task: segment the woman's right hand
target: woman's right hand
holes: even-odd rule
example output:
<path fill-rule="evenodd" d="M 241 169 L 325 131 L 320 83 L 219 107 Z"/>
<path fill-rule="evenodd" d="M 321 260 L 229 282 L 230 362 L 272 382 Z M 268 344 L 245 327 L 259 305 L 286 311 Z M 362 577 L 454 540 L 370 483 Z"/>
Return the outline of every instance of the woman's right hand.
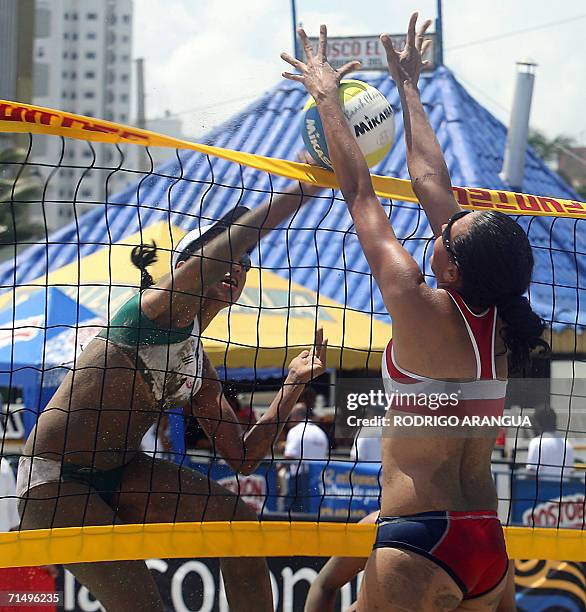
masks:
<path fill-rule="evenodd" d="M 380 39 L 386 51 L 389 72 L 398 87 L 402 87 L 405 82 L 410 82 L 417 87 L 417 85 L 420 73 L 423 67 L 429 64 L 429 61 L 422 61 L 422 57 L 431 43 L 431 40 L 424 40 L 425 32 L 431 24 L 431 20 L 426 20 L 417 33 L 415 33 L 416 24 L 418 17 L 418 13 L 416 12 L 411 15 L 409 23 L 405 47 L 400 53 L 394 48 L 390 35 L 386 34 L 381 35 Z"/>

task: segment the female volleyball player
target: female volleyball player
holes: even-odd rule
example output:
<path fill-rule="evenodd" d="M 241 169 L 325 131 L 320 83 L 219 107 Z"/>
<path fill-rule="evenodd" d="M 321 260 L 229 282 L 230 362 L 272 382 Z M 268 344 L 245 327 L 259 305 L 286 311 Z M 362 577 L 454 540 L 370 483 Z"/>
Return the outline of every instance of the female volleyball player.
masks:
<path fill-rule="evenodd" d="M 383 359 L 383 377 L 387 394 L 406 393 L 424 396 L 454 380 L 463 396 L 450 413 L 465 416 L 502 415 L 508 373 L 507 352 L 514 366 L 521 366 L 540 343 L 544 325 L 523 296 L 531 280 L 533 258 L 527 236 L 513 220 L 502 213 L 461 211 L 454 197 L 444 157 L 422 107 L 417 84 L 422 62 L 423 40 L 428 21 L 415 36 L 417 13 L 410 19 L 406 47 L 399 55 L 386 34 L 381 39 L 386 48 L 390 72 L 399 90 L 403 110 L 408 166 L 414 189 L 436 236 L 431 265 L 437 280 L 437 290 L 427 285 L 421 270 L 397 238 L 373 190 L 368 168 L 343 114 L 338 95 L 339 79 L 360 64 L 354 61 L 335 71 L 326 60 L 326 26 L 322 26 L 316 55 L 302 29 L 299 33 L 308 59 L 306 65 L 286 54 L 281 56 L 301 74 L 285 73 L 286 77 L 303 83 L 317 103 L 334 168 L 366 257 L 393 321 L 393 338 Z M 420 440 L 394 432 L 383 440 L 383 487 L 376 542 L 367 564 L 357 604 L 357 610 L 495 610 L 505 586 L 508 562 L 502 529 L 496 514 L 497 498 L 490 468 L 496 430 L 475 430 L 470 437 L 435 431 Z M 404 412 L 434 415 L 423 406 L 390 404 L 391 423 Z"/>
<path fill-rule="evenodd" d="M 296 187 L 249 212 L 239 207 L 217 224 L 196 229 L 183 239 L 173 257 L 173 271 L 154 286 L 145 268 L 155 255 L 150 251 L 133 252 L 133 261 L 142 268 L 143 289 L 120 309 L 107 326 L 86 348 L 42 414 L 28 440 L 19 466 L 18 485 L 23 529 L 123 523 L 159 523 L 210 520 L 257 520 L 253 511 L 237 497 L 199 472 L 139 452 L 142 437 L 168 405 L 180 406 L 188 401 L 218 452 L 235 470 L 248 475 L 271 449 L 307 381 L 324 372 L 327 344 L 320 329 L 316 334 L 315 347 L 292 360 L 285 383 L 262 418 L 246 433 L 223 395 L 218 377 L 203 350 L 199 337 L 219 311 L 235 302 L 242 292 L 250 262 L 247 251 L 319 190 L 309 185 L 302 190 Z M 144 560 L 77 564 L 68 567 L 109 612 L 117 610 L 164 610 L 162 601 Z M 231 610 L 272 610 L 271 586 L 264 559 L 223 559 L 222 569 Z"/>

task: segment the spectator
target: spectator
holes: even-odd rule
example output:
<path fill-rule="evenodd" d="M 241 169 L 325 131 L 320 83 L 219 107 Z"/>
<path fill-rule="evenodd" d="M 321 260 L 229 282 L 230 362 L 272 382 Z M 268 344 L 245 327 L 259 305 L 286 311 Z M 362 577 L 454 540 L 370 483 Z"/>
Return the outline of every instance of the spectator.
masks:
<path fill-rule="evenodd" d="M 536 473 L 538 477 L 552 477 L 559 478 L 563 475 L 572 474 L 574 461 L 574 450 L 570 442 L 557 432 L 557 417 L 554 410 L 548 408 L 536 412 L 534 417 L 538 435 L 530 441 L 527 460 L 527 470 Z"/>
<path fill-rule="evenodd" d="M 381 439 L 378 437 L 359 435 L 363 432 L 359 432 L 354 439 L 350 453 L 350 457 L 353 461 L 360 462 L 381 462 Z"/>
<path fill-rule="evenodd" d="M 327 459 L 329 454 L 329 441 L 325 432 L 313 420 L 312 409 L 308 407 L 305 403 L 299 402 L 293 409 L 290 416 L 289 421 L 293 426 L 288 430 L 285 446 L 284 455 L 286 459 L 321 460 Z"/>
<path fill-rule="evenodd" d="M 381 462 L 381 428 L 372 426 L 361 426 L 358 430 L 353 442 L 349 457 L 354 461 L 367 462 Z M 374 407 L 369 407 L 365 412 L 364 417 L 370 419 L 377 418 L 378 412 Z"/>

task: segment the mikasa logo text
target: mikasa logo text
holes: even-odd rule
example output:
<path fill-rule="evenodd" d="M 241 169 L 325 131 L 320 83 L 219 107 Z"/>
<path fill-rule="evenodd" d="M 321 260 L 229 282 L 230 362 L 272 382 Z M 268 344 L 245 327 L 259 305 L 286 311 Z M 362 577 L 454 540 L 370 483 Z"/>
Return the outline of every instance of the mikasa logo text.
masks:
<path fill-rule="evenodd" d="M 389 106 L 377 115 L 372 117 L 364 116 L 365 121 L 361 121 L 360 123 L 353 125 L 356 138 L 368 132 L 380 125 L 385 121 L 393 117 L 392 108 Z"/>

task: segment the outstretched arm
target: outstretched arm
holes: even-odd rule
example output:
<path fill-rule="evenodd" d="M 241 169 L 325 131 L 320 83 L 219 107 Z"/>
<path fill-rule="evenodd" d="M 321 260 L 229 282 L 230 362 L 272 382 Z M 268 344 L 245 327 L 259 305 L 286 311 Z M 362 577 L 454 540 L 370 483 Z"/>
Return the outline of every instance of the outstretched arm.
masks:
<path fill-rule="evenodd" d="M 307 90 L 315 99 L 324 129 L 329 151 L 337 178 L 355 226 L 357 234 L 371 270 L 381 291 L 386 306 L 392 317 L 408 302 L 398 298 L 406 292 L 417 293 L 424 282 L 422 274 L 417 264 L 397 239 L 384 210 L 374 192 L 369 171 L 362 153 L 346 121 L 339 98 L 338 90 L 340 78 L 358 66 L 359 62 L 352 62 L 335 71 L 327 62 L 326 53 L 327 31 L 323 24 L 320 29 L 320 41 L 318 51 L 315 55 L 305 33 L 301 28 L 299 35 L 305 47 L 307 65 L 285 53 L 280 56 L 299 70 L 300 74 L 284 73 L 284 77 L 304 83 Z"/>
<path fill-rule="evenodd" d="M 250 474 L 267 455 L 279 436 L 293 408 L 297 402 L 307 382 L 324 373 L 326 368 L 327 340 L 323 340 L 323 331 L 320 327 L 316 334 L 313 351 L 305 350 L 290 363 L 288 375 L 282 387 L 263 416 L 252 428 L 245 433 L 232 408 L 224 397 L 216 372 L 206 356 L 206 372 L 204 382 L 200 391 L 194 398 L 192 404 L 192 412 L 198 419 L 215 448 L 232 468 L 244 474 Z"/>
<path fill-rule="evenodd" d="M 397 86 L 402 106 L 408 167 L 414 191 L 427 216 L 435 236 L 441 234 L 441 226 L 446 223 L 451 216 L 460 209 L 453 195 L 450 176 L 441 149 L 424 110 L 417 85 L 421 68 L 427 63 L 422 61 L 422 57 L 430 41 L 424 41 L 424 35 L 431 22 L 427 20 L 416 34 L 415 30 L 418 13 L 413 13 L 410 20 L 405 48 L 399 53 L 394 49 L 390 36 L 386 34 L 382 35 L 381 39 L 386 51 L 390 74 Z"/>
<path fill-rule="evenodd" d="M 187 326 L 199 314 L 201 298 L 206 289 L 216 283 L 230 271 L 232 265 L 264 236 L 297 211 L 323 188 L 317 186 L 299 183 L 292 186 L 285 192 L 273 198 L 242 216 L 226 231 L 205 245 L 200 252 L 200 256 L 190 257 L 183 266 L 174 270 L 162 279 L 152 288 L 144 292 L 141 301 L 141 308 L 149 318 L 171 327 Z"/>

